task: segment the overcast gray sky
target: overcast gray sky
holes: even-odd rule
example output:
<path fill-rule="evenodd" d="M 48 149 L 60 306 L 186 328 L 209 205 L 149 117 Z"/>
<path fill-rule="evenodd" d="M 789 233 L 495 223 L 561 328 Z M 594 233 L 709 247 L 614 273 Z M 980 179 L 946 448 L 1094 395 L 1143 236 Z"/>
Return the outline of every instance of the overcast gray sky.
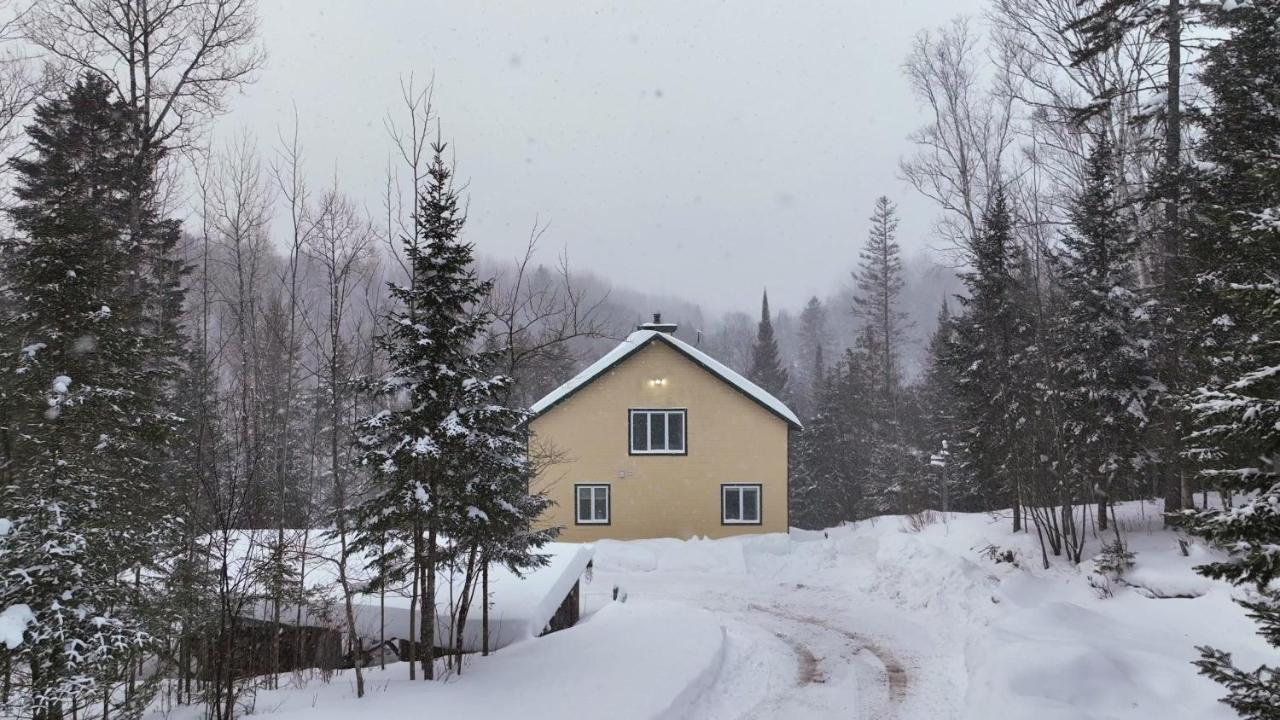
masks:
<path fill-rule="evenodd" d="M 486 256 L 512 256 L 521 249 L 535 217 L 551 224 L 544 242 L 548 262 L 565 246 L 574 264 L 634 288 L 683 296 L 711 311 L 752 308 L 765 284 L 777 304 L 796 307 L 810 294 L 824 294 L 846 277 L 865 235 L 874 196 L 887 193 L 901 209 L 900 241 L 908 253 L 924 248 L 934 209 L 897 178 L 897 160 L 910 149 L 905 135 L 923 121 L 899 68 L 915 33 L 963 12 L 978 12 L 980 0 L 791 2 L 664 0 L 554 2 L 266 0 L 260 4 L 262 39 L 270 56 L 258 82 L 234 100 L 220 131 L 249 128 L 267 151 L 280 125 L 289 126 L 296 102 L 302 139 L 316 186 L 337 171 L 345 190 L 376 208 L 390 145 L 381 120 L 398 102 L 401 77 L 436 75 L 436 104 L 472 201 L 468 236 Z"/>

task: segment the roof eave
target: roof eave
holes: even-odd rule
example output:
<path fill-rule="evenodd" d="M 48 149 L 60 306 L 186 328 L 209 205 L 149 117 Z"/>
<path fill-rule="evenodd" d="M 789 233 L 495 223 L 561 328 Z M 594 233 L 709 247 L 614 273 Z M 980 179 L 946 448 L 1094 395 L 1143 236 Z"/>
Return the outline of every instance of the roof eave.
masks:
<path fill-rule="evenodd" d="M 796 420 L 786 416 L 731 381 L 693 355 L 687 352 L 663 333 L 656 332 L 621 355 L 597 373 L 540 410 L 530 412 L 529 421 L 541 416 L 570 398 L 605 374 L 607 370 L 621 363 L 640 350 L 659 339 L 665 341 L 666 345 L 723 383 L 782 421 L 791 429 L 803 432 L 803 425 Z"/>

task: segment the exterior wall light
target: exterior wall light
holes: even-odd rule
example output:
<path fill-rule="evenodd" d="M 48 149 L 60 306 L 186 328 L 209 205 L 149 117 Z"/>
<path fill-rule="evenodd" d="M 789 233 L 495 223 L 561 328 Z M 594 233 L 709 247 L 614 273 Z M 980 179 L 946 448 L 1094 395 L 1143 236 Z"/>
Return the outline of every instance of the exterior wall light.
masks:
<path fill-rule="evenodd" d="M 667 383 L 665 378 L 656 378 L 649 381 L 652 386 L 663 386 Z"/>

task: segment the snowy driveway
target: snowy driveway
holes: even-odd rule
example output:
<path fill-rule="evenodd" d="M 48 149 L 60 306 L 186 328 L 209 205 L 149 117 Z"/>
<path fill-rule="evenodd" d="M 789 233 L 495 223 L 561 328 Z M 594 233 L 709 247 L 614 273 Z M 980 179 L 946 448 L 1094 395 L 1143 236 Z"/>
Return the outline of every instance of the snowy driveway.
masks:
<path fill-rule="evenodd" d="M 667 541 L 597 545 L 598 570 L 586 593 L 589 610 L 610 601 L 615 584 L 627 593 L 629 603 L 674 603 L 711 611 L 726 628 L 728 643 L 721 671 L 689 716 L 717 720 L 735 718 L 957 718 L 964 691 L 963 643 L 946 642 L 918 620 L 922 615 L 874 592 L 859 591 L 876 574 L 867 563 L 846 561 L 829 542 L 789 543 L 785 546 L 763 538 L 758 541 L 672 544 Z"/>
<path fill-rule="evenodd" d="M 596 542 L 594 581 L 584 587 L 588 613 L 608 604 L 617 585 L 632 605 L 659 604 L 706 610 L 725 630 L 726 643 L 718 673 L 704 675 L 687 717 L 729 720 L 740 718 L 861 718 L 875 720 L 1150 720 L 1205 720 L 1234 717 L 1219 701 L 1221 688 L 1195 672 L 1196 644 L 1213 641 L 1248 663 L 1266 662 L 1273 653 L 1232 599 L 1231 587 L 1198 576 L 1192 568 L 1212 556 L 1193 542 L 1185 556 L 1177 533 L 1162 529 L 1157 509 L 1127 502 L 1116 509 L 1138 563 L 1110 594 L 1098 591 L 1089 561 L 1079 566 L 1057 559 L 1043 570 L 1034 535 L 1010 533 L 1007 515 L 957 514 L 922 525 L 906 517 L 881 517 L 818 533 L 801 531 L 718 540 Z"/>

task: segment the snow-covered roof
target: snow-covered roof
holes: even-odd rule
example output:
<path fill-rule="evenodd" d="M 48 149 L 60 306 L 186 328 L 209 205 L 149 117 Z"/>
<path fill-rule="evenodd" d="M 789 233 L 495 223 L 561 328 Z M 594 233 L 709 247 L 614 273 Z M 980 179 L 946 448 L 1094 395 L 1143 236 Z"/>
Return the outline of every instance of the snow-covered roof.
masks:
<path fill-rule="evenodd" d="M 642 348 L 655 341 L 665 342 L 674 349 L 798 429 L 803 427 L 798 418 L 783 402 L 741 375 L 695 347 L 666 332 L 648 329 L 641 329 L 632 333 L 622 342 L 598 360 L 531 406 L 530 411 L 536 416 L 546 411 L 589 383 L 608 370 Z"/>
<path fill-rule="evenodd" d="M 517 574 L 501 565 L 493 565 L 489 572 L 491 650 L 541 634 L 587 568 L 594 555 L 593 545 L 551 542 L 537 551 L 547 559 L 547 564 Z M 303 609 L 289 603 L 281 616 L 285 623 L 344 629 L 336 561 L 341 552 L 337 542 L 326 531 L 286 530 L 286 542 L 293 551 L 306 546 L 305 587 L 317 597 Z M 389 588 L 384 596 L 375 592 L 355 592 L 351 600 L 358 634 L 367 639 L 410 637 L 410 605 L 414 595 L 409 587 Z M 276 530 L 238 530 L 227 552 L 234 572 L 244 573 L 248 558 L 261 562 L 274 541 Z M 463 580 L 461 572 L 442 568 L 437 574 L 437 637 L 453 637 L 450 606 L 458 602 Z M 464 633 L 464 650 L 480 651 L 483 637 L 478 589 Z M 370 556 L 351 558 L 347 574 L 353 587 L 363 587 L 370 579 Z M 246 606 L 245 616 L 266 621 L 273 617 L 271 603 L 265 599 Z M 304 570 L 296 556 L 290 560 L 296 573 Z"/>

